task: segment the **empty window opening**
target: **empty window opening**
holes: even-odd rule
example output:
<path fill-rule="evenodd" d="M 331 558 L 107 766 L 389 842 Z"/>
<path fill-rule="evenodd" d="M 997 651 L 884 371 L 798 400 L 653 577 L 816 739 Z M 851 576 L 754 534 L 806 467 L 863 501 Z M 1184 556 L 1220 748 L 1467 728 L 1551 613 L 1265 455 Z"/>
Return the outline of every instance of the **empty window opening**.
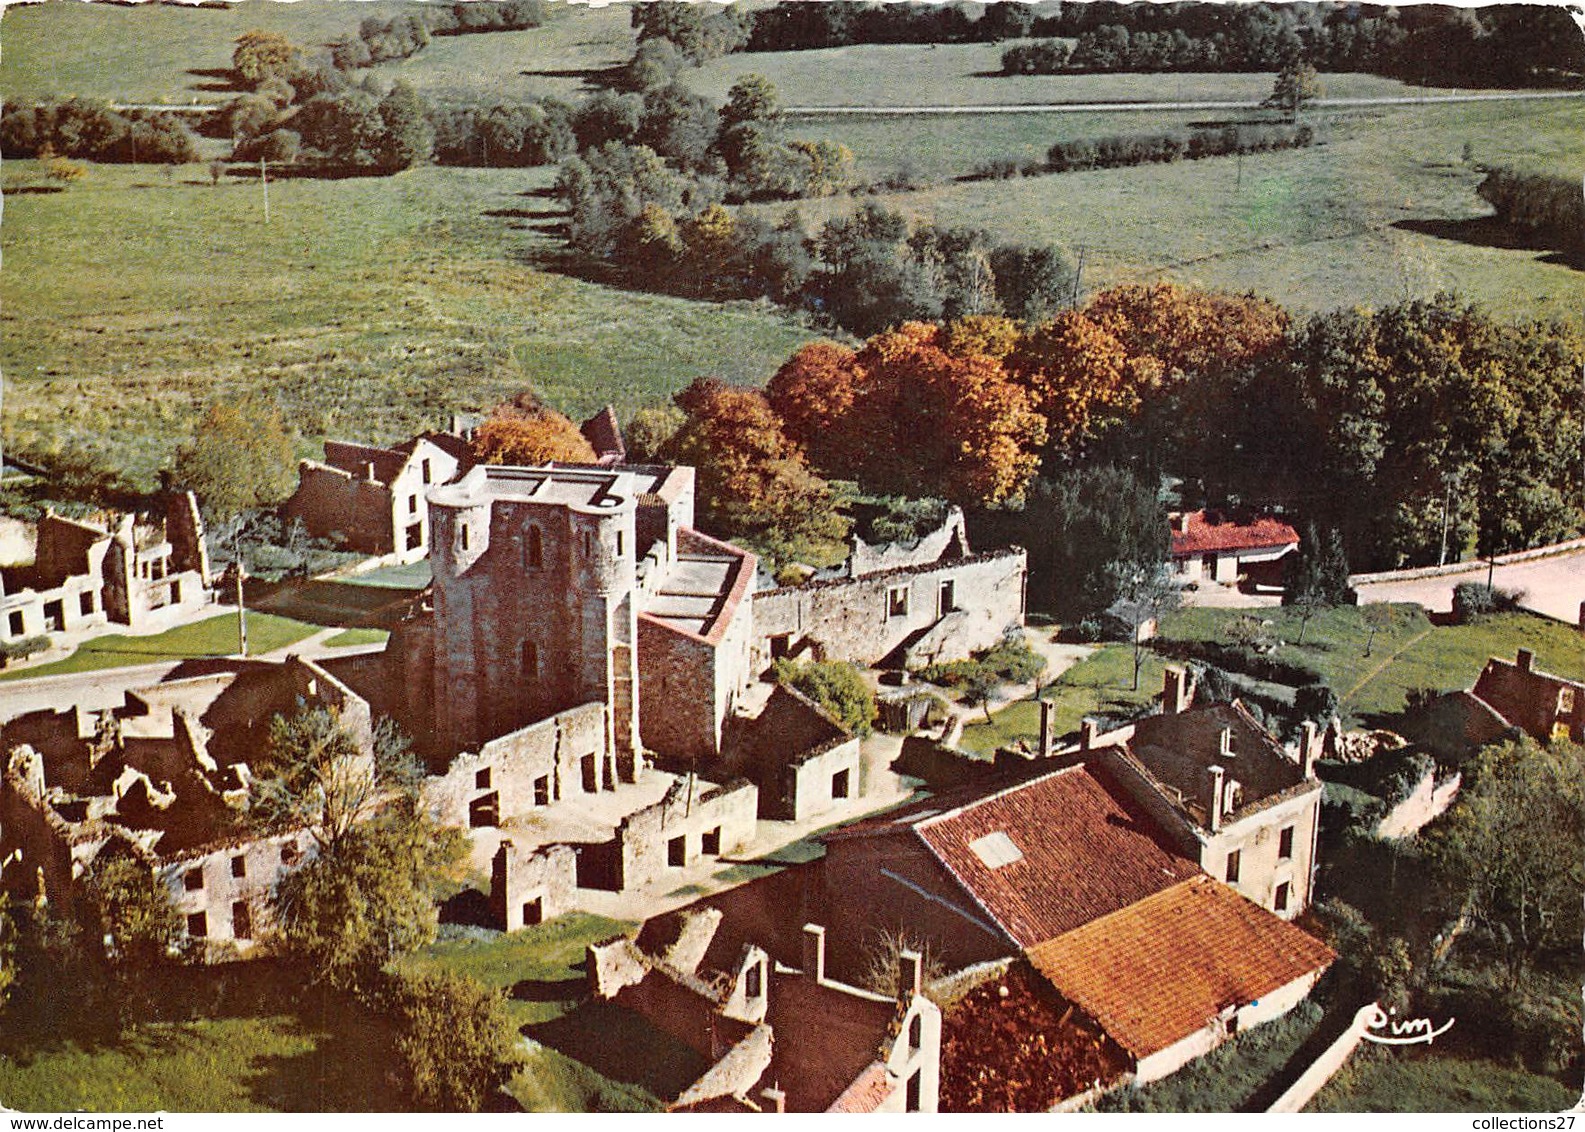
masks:
<path fill-rule="evenodd" d="M 791 634 L 778 634 L 770 636 L 770 655 L 773 660 L 790 656 L 791 650 Z"/>
<path fill-rule="evenodd" d="M 1228 854 L 1226 861 L 1225 877 L 1226 883 L 1233 884 L 1239 882 L 1241 859 L 1241 850 L 1234 850 Z"/>
<path fill-rule="evenodd" d="M 43 612 L 47 630 L 54 631 L 64 631 L 64 616 L 63 603 L 60 599 L 44 603 Z"/>
<path fill-rule="evenodd" d="M 201 891 L 204 887 L 204 879 L 201 867 L 187 870 L 183 878 L 184 887 L 186 891 Z"/>
<path fill-rule="evenodd" d="M 1287 911 L 1290 898 L 1291 888 L 1290 883 L 1284 882 L 1277 886 L 1275 893 L 1273 906 L 1275 911 L 1280 913 Z"/>
<path fill-rule="evenodd" d="M 625 552 L 625 540 L 623 531 L 619 530 L 616 532 L 615 545 L 616 556 L 621 557 Z"/>
<path fill-rule="evenodd" d="M 536 644 L 532 641 L 524 641 L 521 647 L 521 661 L 522 675 L 529 678 L 537 677 L 539 669 L 539 664 Z"/>
<path fill-rule="evenodd" d="M 527 533 L 527 540 L 525 546 L 525 567 L 529 569 L 540 569 L 543 565 L 543 538 L 541 530 L 537 525 L 530 524 Z"/>
<path fill-rule="evenodd" d="M 95 596 L 92 591 L 85 592 L 80 595 L 80 611 L 82 615 L 87 616 L 95 612 Z"/>
<path fill-rule="evenodd" d="M 187 932 L 190 937 L 197 938 L 207 938 L 207 914 L 203 912 L 195 912 L 186 917 Z"/>
<path fill-rule="evenodd" d="M 906 1112 L 921 1112 L 922 1086 L 922 1070 L 917 1070 L 908 1078 L 906 1090 Z"/>
<path fill-rule="evenodd" d="M 470 546 L 469 533 L 469 527 L 464 523 L 459 529 L 459 546 L 462 551 L 468 551 Z"/>
<path fill-rule="evenodd" d="M 416 494 L 408 497 L 408 512 L 411 516 L 418 513 L 418 497 Z"/>
<path fill-rule="evenodd" d="M 231 858 L 230 865 L 230 869 L 232 877 L 237 878 L 243 878 L 247 875 L 246 870 L 246 858 L 242 855 L 238 855 Z"/>
<path fill-rule="evenodd" d="M 686 863 L 686 840 L 684 836 L 679 836 L 667 840 L 667 866 L 677 868 L 683 867 Z"/>
<path fill-rule="evenodd" d="M 170 604 L 179 604 L 182 599 L 182 594 L 181 581 L 178 579 L 171 581 L 170 590 Z"/>
<path fill-rule="evenodd" d="M 239 940 L 248 940 L 252 938 L 251 908 L 246 901 L 237 901 L 232 906 L 232 931 L 233 937 Z"/>
<path fill-rule="evenodd" d="M 721 830 L 719 826 L 704 832 L 701 839 L 701 853 L 708 855 L 719 855 Z"/>
<path fill-rule="evenodd" d="M 407 550 L 415 550 L 420 548 L 423 542 L 422 523 L 414 523 L 406 528 L 405 545 Z"/>
<path fill-rule="evenodd" d="M 533 785 L 534 793 L 534 806 L 547 806 L 550 802 L 550 777 L 547 775 L 536 778 Z"/>
<path fill-rule="evenodd" d="M 8 617 L 9 633 L 13 636 L 20 636 L 24 631 L 24 624 L 23 613 L 20 611 L 12 611 Z"/>
<path fill-rule="evenodd" d="M 469 825 L 473 828 L 493 827 L 498 825 L 498 794 L 493 792 L 469 803 Z"/>
<path fill-rule="evenodd" d="M 475 775 L 475 787 L 481 789 L 487 789 L 491 786 L 492 774 L 491 768 L 486 767 L 477 771 Z"/>
<path fill-rule="evenodd" d="M 297 861 L 299 855 L 297 847 L 293 844 L 288 843 L 281 846 L 280 855 L 282 863 L 289 866 L 293 864 Z"/>
<path fill-rule="evenodd" d="M 909 591 L 907 586 L 891 588 L 888 592 L 888 617 L 899 617 L 906 616 L 909 611 Z"/>
<path fill-rule="evenodd" d="M 989 868 L 996 869 L 1023 859 L 1022 852 L 1005 831 L 996 831 L 969 843 L 969 849 Z"/>
<path fill-rule="evenodd" d="M 524 927 L 536 926 L 543 921 L 543 901 L 541 897 L 525 902 L 522 906 L 522 919 Z"/>
<path fill-rule="evenodd" d="M 917 1051 L 922 1047 L 923 1015 L 915 1013 L 911 1019 L 908 1028 L 908 1043 L 911 1051 Z"/>
<path fill-rule="evenodd" d="M 1280 831 L 1279 838 L 1278 856 L 1279 860 L 1290 860 L 1293 856 L 1295 826 L 1287 826 Z"/>
<path fill-rule="evenodd" d="M 833 774 L 831 786 L 831 794 L 833 799 L 845 799 L 849 796 L 850 778 L 850 770 L 845 768 Z"/>
<path fill-rule="evenodd" d="M 938 614 L 942 616 L 956 610 L 955 597 L 955 583 L 952 579 L 941 582 L 939 589 L 939 603 Z"/>
<path fill-rule="evenodd" d="M 580 764 L 583 790 L 587 793 L 593 793 L 599 790 L 598 764 L 595 754 L 588 754 L 583 757 Z"/>
<path fill-rule="evenodd" d="M 427 459 L 421 461 L 420 467 L 422 483 L 427 484 L 431 483 L 432 472 L 431 471 L 431 462 Z"/>
<path fill-rule="evenodd" d="M 763 988 L 763 963 L 756 962 L 747 969 L 745 979 L 745 996 L 750 999 L 756 999 L 762 996 Z"/>

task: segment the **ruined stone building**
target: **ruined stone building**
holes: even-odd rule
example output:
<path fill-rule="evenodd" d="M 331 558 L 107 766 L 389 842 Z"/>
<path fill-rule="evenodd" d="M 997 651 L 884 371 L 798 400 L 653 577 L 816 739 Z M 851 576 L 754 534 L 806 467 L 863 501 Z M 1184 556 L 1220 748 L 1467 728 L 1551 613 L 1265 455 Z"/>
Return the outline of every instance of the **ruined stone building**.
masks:
<path fill-rule="evenodd" d="M 1173 665 L 1165 673 L 1162 711 L 1102 736 L 1086 723 L 1078 749 L 1105 767 L 1184 852 L 1212 876 L 1284 919 L 1292 919 L 1309 906 L 1315 872 L 1323 785 L 1314 770 L 1322 746 L 1315 726 L 1307 725 L 1299 751 L 1290 754 L 1240 703 L 1195 705 L 1189 674 Z"/>
<path fill-rule="evenodd" d="M 340 441 L 325 441 L 325 461 L 303 460 L 299 466 L 299 485 L 282 510 L 284 519 L 301 521 L 311 537 L 331 539 L 348 549 L 375 556 L 390 556 L 402 563 L 420 560 L 428 553 L 430 533 L 426 493 L 429 487 L 453 480 L 466 453 L 466 445 L 446 434 L 426 433 L 389 449 Z"/>
<path fill-rule="evenodd" d="M 696 1077 L 670 1101 L 673 1112 L 936 1112 L 939 1087 L 941 1010 L 922 993 L 922 957 L 916 952 L 902 952 L 894 993 L 883 994 L 838 982 L 826 972 L 825 928 L 811 923 L 802 927 L 802 959 L 796 966 L 777 962 L 761 947 L 720 931 L 723 916 L 718 910 L 703 907 L 649 921 L 636 941 L 621 937 L 588 948 L 588 975 L 595 998 L 637 1014 L 696 1059 Z"/>
<path fill-rule="evenodd" d="M 47 511 L 37 525 L 34 559 L 30 565 L 0 568 L 0 640 L 11 641 L 56 632 L 81 630 L 116 624 L 142 628 L 156 611 L 189 612 L 203 608 L 212 598 L 212 581 L 199 511 L 192 493 L 169 496 L 165 519 L 158 525 L 139 524 L 131 514 L 118 517 L 106 524 L 70 519 Z"/>
<path fill-rule="evenodd" d="M 86 873 L 110 857 L 123 856 L 144 864 L 168 887 L 189 939 L 202 942 L 210 959 L 246 955 L 270 927 L 270 893 L 280 876 L 313 856 L 317 844 L 307 828 L 258 832 L 245 822 L 255 765 L 273 717 L 307 706 L 331 709 L 358 745 L 372 773 L 372 724 L 367 705 L 319 665 L 293 658 L 283 662 L 245 661 L 193 662 L 160 684 L 126 693 L 122 707 L 94 713 L 78 708 L 27 713 L 3 725 L 6 762 L 0 788 L 0 860 L 12 859 L 3 880 L 15 894 L 70 901 Z"/>
<path fill-rule="evenodd" d="M 1515 661 L 1509 662 L 1495 657 L 1488 660 L 1471 694 L 1499 717 L 1506 724 L 1542 741 L 1557 739 L 1585 742 L 1585 683 L 1547 673 L 1535 666 L 1533 649 L 1517 649 Z"/>

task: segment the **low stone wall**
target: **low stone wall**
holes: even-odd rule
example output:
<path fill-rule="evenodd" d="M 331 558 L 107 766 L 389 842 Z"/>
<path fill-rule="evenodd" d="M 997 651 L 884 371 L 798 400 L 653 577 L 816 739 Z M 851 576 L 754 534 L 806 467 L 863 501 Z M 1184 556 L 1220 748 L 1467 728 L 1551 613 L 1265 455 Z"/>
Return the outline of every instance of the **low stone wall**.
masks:
<path fill-rule="evenodd" d="M 1431 567 L 1423 567 L 1354 575 L 1349 576 L 1349 586 L 1356 588 L 1366 585 L 1433 578 L 1467 572 L 1485 565 L 1488 560 L 1484 558 Z M 1508 565 L 1585 550 L 1585 537 L 1555 544 L 1497 556 L 1495 560 L 1498 566 Z"/>
<path fill-rule="evenodd" d="M 509 932 L 532 926 L 571 910 L 575 904 L 576 876 L 576 853 L 571 847 L 563 845 L 550 846 L 540 850 L 530 850 L 518 847 L 510 840 L 502 840 L 493 861 L 490 900 L 495 925 L 501 930 Z"/>
<path fill-rule="evenodd" d="M 1379 1011 L 1378 1003 L 1372 1002 L 1360 1008 L 1348 1030 L 1329 1046 L 1266 1111 L 1274 1113 L 1298 1113 L 1313 1097 L 1343 1066 L 1361 1042 L 1371 1021 Z"/>

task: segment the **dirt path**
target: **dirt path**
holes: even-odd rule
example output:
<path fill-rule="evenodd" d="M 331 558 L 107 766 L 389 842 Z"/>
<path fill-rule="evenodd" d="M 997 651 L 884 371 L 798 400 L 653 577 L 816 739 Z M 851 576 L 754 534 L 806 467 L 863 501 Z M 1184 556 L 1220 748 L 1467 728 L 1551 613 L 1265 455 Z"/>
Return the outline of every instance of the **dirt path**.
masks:
<path fill-rule="evenodd" d="M 785 113 L 797 116 L 845 115 L 850 116 L 925 116 L 1033 113 L 1133 113 L 1155 111 L 1245 110 L 1260 108 L 1262 104 L 1257 101 L 1119 101 L 1010 104 L 909 106 L 799 106 L 786 108 Z M 1429 96 L 1388 96 L 1364 98 L 1318 99 L 1307 105 L 1312 111 L 1377 106 L 1424 105 L 1450 103 L 1537 100 L 1585 97 L 1585 92 L 1567 91 L 1511 92 Z"/>
<path fill-rule="evenodd" d="M 1415 636 L 1385 658 L 1352 686 L 1338 699 L 1340 704 L 1347 704 L 1358 691 L 1377 677 L 1403 654 L 1430 634 L 1434 629 L 1428 628 Z"/>

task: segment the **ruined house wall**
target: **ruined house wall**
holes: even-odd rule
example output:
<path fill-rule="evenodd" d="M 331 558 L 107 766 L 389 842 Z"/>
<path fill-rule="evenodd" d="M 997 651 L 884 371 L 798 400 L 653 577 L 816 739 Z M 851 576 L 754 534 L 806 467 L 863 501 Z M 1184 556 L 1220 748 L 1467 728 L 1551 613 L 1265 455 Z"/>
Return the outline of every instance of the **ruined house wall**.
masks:
<path fill-rule="evenodd" d="M 314 839 L 306 829 L 264 838 L 240 841 L 168 860 L 158 869 L 158 879 L 167 886 L 188 938 L 206 940 L 206 957 L 212 960 L 230 957 L 230 951 L 246 955 L 272 928 L 270 895 L 280 878 L 309 859 L 318 850 Z"/>
<path fill-rule="evenodd" d="M 42 794 L 44 780 L 42 757 L 29 748 L 13 749 L 6 755 L 6 766 L 0 780 L 0 860 L 5 860 L 15 851 L 21 856 L 6 869 L 0 871 L 0 888 L 25 899 L 37 895 L 40 874 L 46 893 L 54 899 L 68 892 L 72 877 L 70 846 L 71 828 L 45 801 Z"/>
<path fill-rule="evenodd" d="M 839 837 L 827 842 L 827 854 L 818 865 L 819 905 L 828 930 L 827 971 L 846 975 L 862 969 L 865 947 L 874 941 L 876 930 L 905 928 L 911 937 L 924 942 L 952 969 L 1007 956 L 1019 950 L 969 894 L 965 892 L 910 830 L 887 836 Z"/>
<path fill-rule="evenodd" d="M 780 808 L 792 821 L 804 822 L 825 813 L 851 806 L 862 792 L 860 740 L 856 737 L 850 737 L 818 749 L 800 761 L 786 767 Z M 845 775 L 845 782 L 839 777 Z"/>
<path fill-rule="evenodd" d="M 338 538 L 345 547 L 364 553 L 376 555 L 389 553 L 395 548 L 394 507 L 392 493 L 386 485 L 315 461 L 303 460 L 299 466 L 299 486 L 283 508 L 287 520 L 300 520 L 312 537 Z"/>
<path fill-rule="evenodd" d="M 584 793 L 586 759 L 593 759 L 597 775 L 596 789 L 611 787 L 611 768 L 606 758 L 606 724 L 603 704 L 586 704 L 493 740 L 478 751 L 455 756 L 445 774 L 426 778 L 421 796 L 437 823 L 463 828 L 476 824 L 496 825 L 527 815 L 537 808 L 536 790 L 544 789 L 550 803 Z"/>
<path fill-rule="evenodd" d="M 1199 856 L 1201 867 L 1212 877 L 1227 884 L 1227 858 L 1233 851 L 1240 853 L 1238 881 L 1230 886 L 1248 899 L 1284 919 L 1291 920 L 1304 910 L 1310 900 L 1311 865 L 1320 809 L 1321 793 L 1318 782 L 1314 791 L 1287 800 L 1224 826 L 1219 833 L 1208 837 Z M 1291 856 L 1284 858 L 1279 854 L 1282 828 L 1293 827 Z M 1275 907 L 1277 888 L 1284 883 L 1290 885 L 1286 907 L 1280 911 Z"/>
<path fill-rule="evenodd" d="M 657 803 L 626 817 L 617 831 L 621 889 L 625 891 L 642 886 L 696 864 L 701 856 L 724 856 L 744 849 L 755 837 L 758 790 L 752 783 L 741 782 L 713 788 L 694 786 L 696 792 L 690 800 L 686 780 L 679 780 L 682 786 Z M 681 865 L 668 864 L 670 848 L 680 838 L 684 857 Z M 720 845 L 716 853 L 705 854 L 704 838 L 714 831 Z"/>
<path fill-rule="evenodd" d="M 716 710 L 722 674 L 719 670 L 717 649 L 701 638 L 679 632 L 662 622 L 641 614 L 638 618 L 638 650 L 641 730 L 644 746 L 671 760 L 711 759 L 719 749 L 719 728 L 722 717 Z"/>
<path fill-rule="evenodd" d="M 1012 548 L 945 563 L 897 569 L 850 580 L 825 581 L 756 593 L 754 601 L 755 636 L 754 669 L 761 672 L 772 660 L 773 640 L 785 637 L 787 649 L 795 655 L 807 645 L 826 658 L 873 665 L 890 656 L 915 635 L 935 624 L 945 612 L 962 611 L 961 628 L 944 644 L 939 655 L 920 659 L 925 662 L 958 659 L 995 644 L 1009 627 L 1023 624 L 1026 557 L 1022 549 Z M 951 582 L 952 609 L 942 609 L 942 586 Z"/>
<path fill-rule="evenodd" d="M 1158 830 L 1166 835 L 1172 847 L 1192 859 L 1202 860 L 1203 845 L 1182 813 L 1160 793 L 1154 783 L 1122 747 L 1115 745 L 1097 746 L 1089 756 L 1111 776 L 1122 789 L 1153 821 Z"/>
<path fill-rule="evenodd" d="M 524 849 L 507 840 L 503 840 L 493 861 L 490 900 L 494 924 L 500 931 L 515 931 L 561 915 L 575 906 L 576 878 L 576 853 L 570 846 L 559 845 L 537 850 Z"/>
<path fill-rule="evenodd" d="M 854 536 L 850 546 L 849 571 L 854 578 L 904 567 L 911 567 L 937 563 L 944 558 L 961 558 L 967 556 L 969 546 L 964 515 L 961 508 L 955 506 L 950 509 L 941 526 L 923 536 L 915 542 L 868 544 Z"/>
<path fill-rule="evenodd" d="M 179 572 L 194 572 L 204 588 L 212 585 L 212 575 L 205 536 L 205 529 L 196 496 L 192 491 L 176 492 L 168 498 L 166 512 L 166 536 L 171 546 L 171 564 Z"/>
<path fill-rule="evenodd" d="M 1436 783 L 1436 768 L 1427 769 L 1408 796 L 1391 808 L 1376 825 L 1375 836 L 1380 838 L 1397 839 L 1411 836 L 1435 818 L 1444 813 L 1456 798 L 1461 787 L 1461 774 L 1456 772 L 1444 782 Z"/>
<path fill-rule="evenodd" d="M 97 572 L 100 545 L 108 536 L 104 530 L 47 512 L 39 520 L 35 559 L 33 570 L 35 585 L 41 589 L 60 587 L 71 576 Z"/>

